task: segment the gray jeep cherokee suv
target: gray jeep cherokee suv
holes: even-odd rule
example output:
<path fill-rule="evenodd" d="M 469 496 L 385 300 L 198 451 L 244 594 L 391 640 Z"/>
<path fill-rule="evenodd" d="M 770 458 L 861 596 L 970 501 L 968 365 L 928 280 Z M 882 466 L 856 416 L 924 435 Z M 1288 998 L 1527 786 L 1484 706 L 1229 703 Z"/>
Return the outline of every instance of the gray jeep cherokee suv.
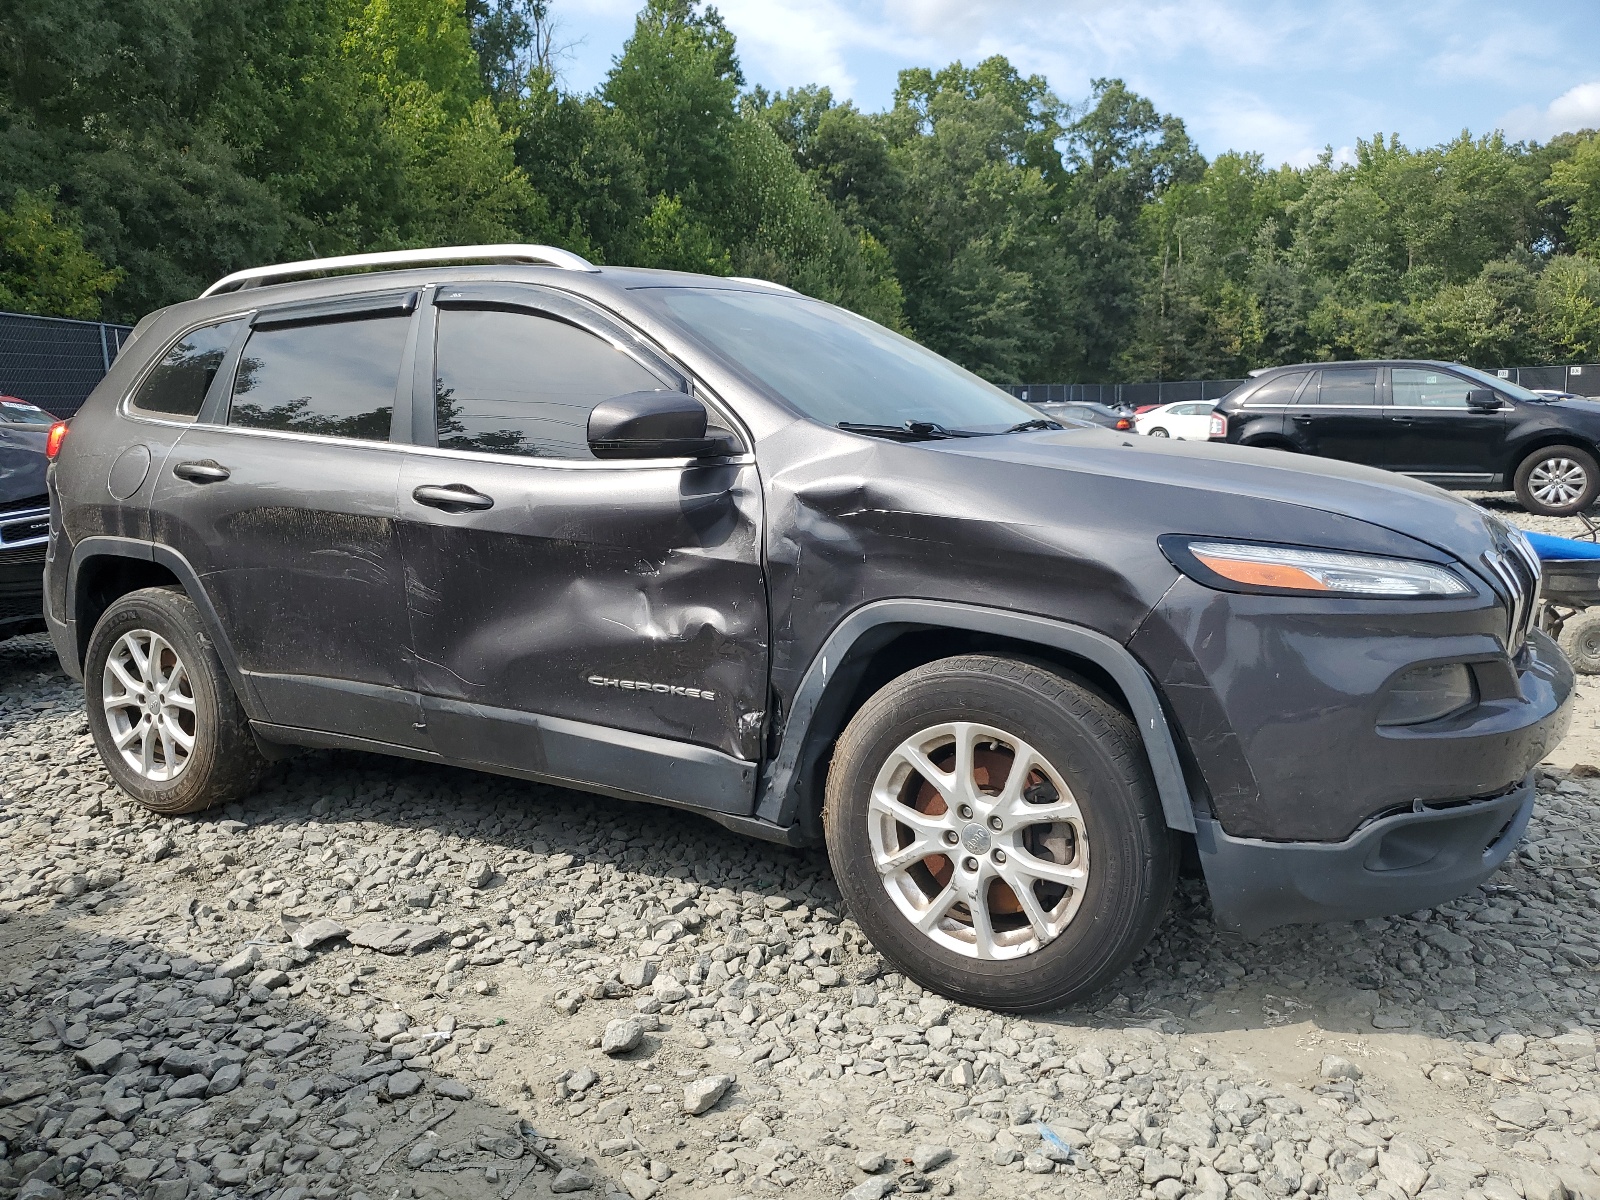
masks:
<path fill-rule="evenodd" d="M 148 319 L 72 424 L 52 468 L 47 620 L 65 668 L 85 681 L 93 737 L 120 787 L 157 812 L 182 813 L 242 797 L 289 747 L 349 747 L 480 769 L 696 811 L 737 831 L 790 844 L 825 842 L 850 910 L 888 960 L 950 997 L 1014 1011 L 1049 1007 L 1089 992 L 1125 968 L 1163 916 L 1186 845 L 1192 846 L 1221 926 L 1242 931 L 1411 910 L 1455 896 L 1492 874 L 1520 838 L 1534 799 L 1528 773 L 1564 732 L 1573 676 L 1557 648 L 1533 626 L 1538 567 L 1516 530 L 1433 487 L 1359 466 L 1060 426 L 963 370 L 873 323 L 770 283 L 594 266 L 547 247 L 476 247 L 324 260 L 242 272 Z"/>

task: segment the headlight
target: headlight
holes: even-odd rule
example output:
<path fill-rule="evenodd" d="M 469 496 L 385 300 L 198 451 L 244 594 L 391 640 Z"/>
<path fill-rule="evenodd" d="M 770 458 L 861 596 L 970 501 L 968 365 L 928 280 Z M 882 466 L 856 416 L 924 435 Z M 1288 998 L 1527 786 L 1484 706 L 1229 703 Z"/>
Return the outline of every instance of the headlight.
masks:
<path fill-rule="evenodd" d="M 1376 723 L 1384 727 L 1413 725 L 1442 718 L 1469 706 L 1477 699 L 1471 672 L 1464 664 L 1446 664 L 1411 668 L 1394 680 Z"/>
<path fill-rule="evenodd" d="M 1222 590 L 1276 594 L 1353 596 L 1381 598 L 1435 598 L 1473 595 L 1472 586 L 1446 567 L 1418 561 L 1299 547 L 1183 538 L 1169 535 L 1160 539 L 1160 545 L 1174 565 L 1202 584 Z"/>

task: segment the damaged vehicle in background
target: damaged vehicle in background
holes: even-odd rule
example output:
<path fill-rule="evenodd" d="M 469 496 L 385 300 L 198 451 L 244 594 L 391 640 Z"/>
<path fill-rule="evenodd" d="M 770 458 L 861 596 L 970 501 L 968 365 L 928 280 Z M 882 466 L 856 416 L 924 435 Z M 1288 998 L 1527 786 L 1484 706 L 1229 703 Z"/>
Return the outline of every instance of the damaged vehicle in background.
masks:
<path fill-rule="evenodd" d="M 1251 934 L 1275 925 L 1412 911 L 1456 896 L 1492 874 L 1520 839 L 1534 801 L 1530 772 L 1564 732 L 1574 676 L 1534 620 L 1538 567 L 1518 530 L 1430 486 L 1359 466 L 1061 425 L 920 346 L 850 313 L 767 282 L 606 267 L 545 247 L 471 247 L 321 260 L 241 272 L 145 320 L 74 423 L 53 464 L 47 617 L 63 666 L 84 681 L 94 742 L 117 784 L 155 812 L 182 813 L 248 796 L 270 761 L 302 747 L 344 747 L 451 764 L 679 807 L 743 833 L 793 845 L 825 843 L 850 911 L 884 957 L 926 986 L 963 1001 L 1016 1011 L 1056 1007 L 1105 985 L 1133 960 L 1163 916 L 1185 857 L 1203 872 L 1219 926 Z"/>
<path fill-rule="evenodd" d="M 0 395 L 0 639 L 43 630 L 43 576 L 49 528 L 48 498 L 46 492 L 47 450 L 55 418 L 40 408 L 14 396 Z"/>

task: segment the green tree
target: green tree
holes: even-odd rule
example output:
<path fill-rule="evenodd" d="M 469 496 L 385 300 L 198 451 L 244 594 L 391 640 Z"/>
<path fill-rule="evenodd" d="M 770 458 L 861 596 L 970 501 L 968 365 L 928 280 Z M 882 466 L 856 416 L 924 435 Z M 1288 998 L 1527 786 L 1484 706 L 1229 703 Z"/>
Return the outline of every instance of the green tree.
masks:
<path fill-rule="evenodd" d="M 1554 164 L 1549 177 L 1548 187 L 1551 197 L 1565 206 L 1566 213 L 1565 228 L 1573 246 L 1586 254 L 1600 255 L 1600 133 L 1586 131 L 1568 158 Z"/>
<path fill-rule="evenodd" d="M 735 52 L 735 39 L 713 7 L 699 10 L 691 0 L 649 0 L 636 21 L 634 32 L 607 78 L 600 96 L 626 121 L 632 141 L 642 160 L 649 192 L 675 195 L 696 208 L 708 210 L 728 200 L 733 154 L 731 135 L 737 117 L 736 102 L 743 79 Z"/>
<path fill-rule="evenodd" d="M 59 216 L 52 195 L 17 191 L 10 212 L 0 208 L 0 309 L 29 313 L 91 319 L 100 316 L 101 297 L 118 283 L 119 272 L 109 269 L 85 248 L 79 230 Z"/>

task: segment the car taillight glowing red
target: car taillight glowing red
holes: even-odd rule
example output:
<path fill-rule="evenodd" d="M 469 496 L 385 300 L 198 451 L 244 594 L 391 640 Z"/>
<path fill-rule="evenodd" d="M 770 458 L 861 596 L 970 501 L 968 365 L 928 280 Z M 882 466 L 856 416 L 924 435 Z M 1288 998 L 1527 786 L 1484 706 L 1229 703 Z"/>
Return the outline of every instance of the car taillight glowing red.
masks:
<path fill-rule="evenodd" d="M 1133 424 L 1128 418 L 1119 418 L 1114 428 L 1119 431 L 1126 431 L 1133 429 Z"/>
<path fill-rule="evenodd" d="M 1226 438 L 1227 434 L 1227 419 L 1223 413 L 1213 412 L 1210 416 L 1209 437 L 1213 439 Z"/>
<path fill-rule="evenodd" d="M 47 459 L 53 461 L 57 458 L 68 429 L 68 424 L 64 421 L 59 421 L 52 425 L 48 431 L 45 452 Z"/>

